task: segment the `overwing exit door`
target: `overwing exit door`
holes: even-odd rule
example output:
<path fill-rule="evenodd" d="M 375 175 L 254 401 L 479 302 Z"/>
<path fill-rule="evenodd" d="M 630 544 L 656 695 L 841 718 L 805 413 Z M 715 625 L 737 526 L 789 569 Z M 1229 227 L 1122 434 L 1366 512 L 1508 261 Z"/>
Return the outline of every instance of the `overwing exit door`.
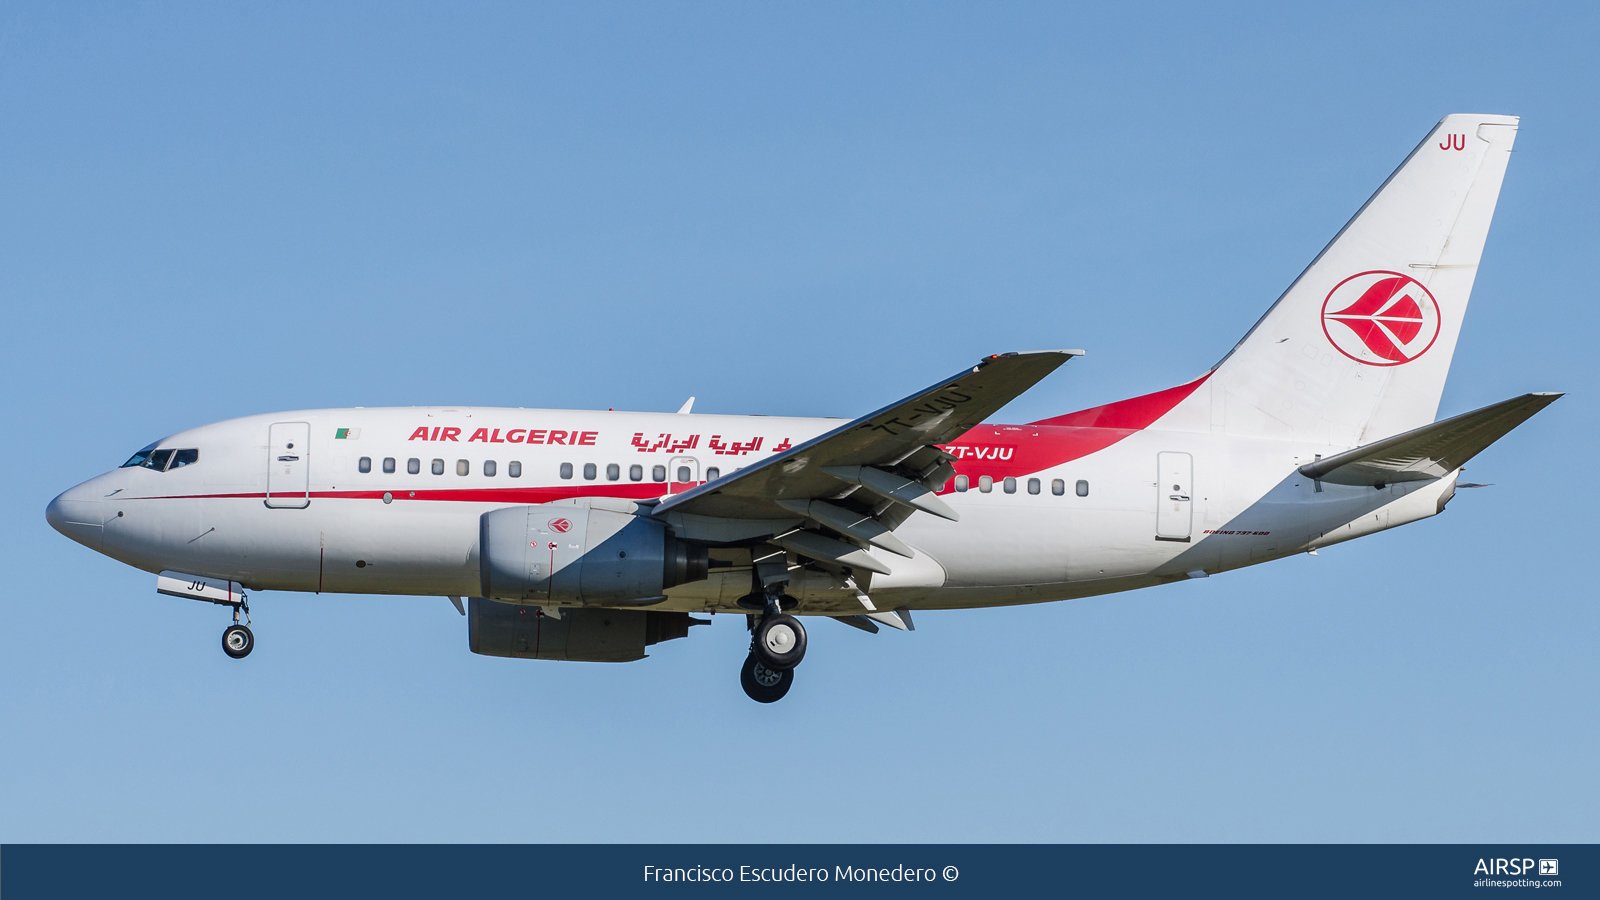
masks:
<path fill-rule="evenodd" d="M 698 485 L 700 480 L 698 459 L 691 457 L 682 456 L 671 458 L 668 469 L 669 493 L 673 494 L 685 492 Z"/>
<path fill-rule="evenodd" d="M 1180 452 L 1160 452 L 1158 456 L 1157 505 L 1156 539 L 1186 542 L 1191 541 L 1192 517 L 1192 455 Z"/>
<path fill-rule="evenodd" d="M 267 466 L 266 506 L 274 508 L 306 508 L 309 504 L 309 461 L 310 425 L 304 422 L 270 424 Z"/>

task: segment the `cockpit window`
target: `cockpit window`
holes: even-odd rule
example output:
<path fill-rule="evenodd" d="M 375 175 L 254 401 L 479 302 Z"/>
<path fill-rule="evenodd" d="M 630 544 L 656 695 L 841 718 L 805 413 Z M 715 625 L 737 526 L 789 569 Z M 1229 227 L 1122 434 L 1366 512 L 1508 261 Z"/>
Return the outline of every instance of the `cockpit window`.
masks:
<path fill-rule="evenodd" d="M 152 444 L 142 449 L 121 466 L 122 468 L 133 467 L 149 468 L 159 472 L 194 464 L 198 461 L 199 449 L 155 449 L 156 444 Z"/>
<path fill-rule="evenodd" d="M 137 452 L 127 461 L 120 467 L 136 467 L 146 465 L 152 453 L 160 441 L 147 446 L 141 449 Z"/>

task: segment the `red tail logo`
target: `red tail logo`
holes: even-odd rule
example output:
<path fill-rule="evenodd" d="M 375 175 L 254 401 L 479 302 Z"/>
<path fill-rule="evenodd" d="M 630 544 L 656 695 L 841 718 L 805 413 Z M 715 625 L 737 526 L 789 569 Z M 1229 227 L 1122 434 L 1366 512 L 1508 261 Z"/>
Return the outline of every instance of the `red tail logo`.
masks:
<path fill-rule="evenodd" d="M 1373 271 L 1352 276 L 1339 283 L 1328 295 L 1322 307 L 1322 325 L 1328 340 L 1345 356 L 1367 365 L 1380 366 L 1400 365 L 1418 358 L 1430 348 L 1439 334 L 1440 314 L 1437 302 L 1425 287 L 1409 276 L 1387 271 Z"/>

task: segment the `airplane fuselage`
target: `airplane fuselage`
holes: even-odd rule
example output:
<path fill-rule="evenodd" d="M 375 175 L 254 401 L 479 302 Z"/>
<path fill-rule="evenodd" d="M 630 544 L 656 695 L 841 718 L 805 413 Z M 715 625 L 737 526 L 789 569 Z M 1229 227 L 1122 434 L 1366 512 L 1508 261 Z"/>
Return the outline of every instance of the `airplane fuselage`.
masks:
<path fill-rule="evenodd" d="M 233 581 L 253 590 L 468 596 L 479 593 L 479 521 L 487 510 L 585 497 L 654 500 L 716 479 L 838 426 L 841 420 L 823 419 L 518 409 L 358 408 L 288 412 L 237 419 L 184 431 L 160 442 L 153 452 L 197 450 L 193 463 L 119 467 L 70 491 L 59 500 L 77 539 L 122 562 L 152 572 L 168 570 Z M 959 522 L 917 512 L 896 533 L 917 551 L 913 559 L 872 550 L 893 573 L 873 576 L 870 594 L 887 609 L 980 607 L 1083 597 L 1209 574 L 1301 552 L 1437 513 L 1452 494 L 1455 477 L 1375 488 L 1312 484 L 1296 467 L 1339 447 L 1176 430 L 1037 425 L 981 425 L 948 446 L 956 472 L 939 493 L 961 518 Z M 708 579 L 672 587 L 658 610 L 731 611 L 750 588 L 747 571 L 713 571 Z M 827 573 L 798 573 L 790 590 L 803 614 L 859 613 L 857 598 Z M 268 436 L 277 425 L 302 426 L 305 436 L 288 461 Z M 688 534 L 716 546 L 725 534 Z"/>

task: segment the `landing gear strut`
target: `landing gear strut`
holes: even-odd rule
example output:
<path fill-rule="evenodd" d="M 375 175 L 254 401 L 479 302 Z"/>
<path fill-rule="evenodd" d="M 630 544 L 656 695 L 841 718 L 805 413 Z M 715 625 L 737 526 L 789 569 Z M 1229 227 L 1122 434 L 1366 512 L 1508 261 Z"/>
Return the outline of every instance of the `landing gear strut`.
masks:
<path fill-rule="evenodd" d="M 239 624 L 240 611 L 243 610 L 247 623 L 249 619 L 249 611 L 247 602 L 242 602 L 234 606 L 233 617 L 233 624 L 224 630 L 222 638 L 223 651 L 231 658 L 241 659 L 249 655 L 253 649 L 254 643 L 253 634 L 247 624 Z"/>
<path fill-rule="evenodd" d="M 741 600 L 740 605 L 749 608 L 759 601 L 763 609 L 759 619 L 754 615 L 749 616 L 752 639 L 750 652 L 741 669 L 741 685 L 749 697 L 761 703 L 771 703 L 785 696 L 793 683 L 795 667 L 803 660 L 807 645 L 806 631 L 799 619 L 782 611 L 798 604 L 782 592 L 783 583 L 769 584 L 760 594 L 753 594 Z"/>

